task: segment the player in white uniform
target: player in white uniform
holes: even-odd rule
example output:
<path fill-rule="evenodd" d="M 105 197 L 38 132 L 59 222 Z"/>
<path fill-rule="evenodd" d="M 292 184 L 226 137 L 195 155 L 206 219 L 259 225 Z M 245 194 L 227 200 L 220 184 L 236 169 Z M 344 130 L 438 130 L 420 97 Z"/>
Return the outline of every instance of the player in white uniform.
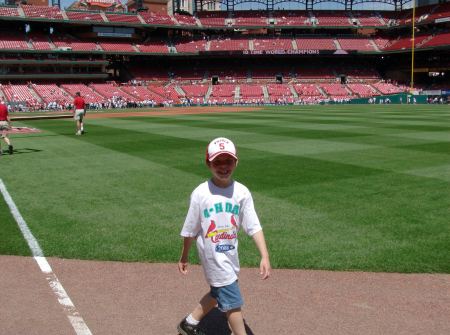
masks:
<path fill-rule="evenodd" d="M 189 249 L 195 239 L 197 243 L 198 253 L 201 261 L 206 279 L 211 289 L 200 301 L 192 313 L 187 316 L 178 326 L 178 330 L 182 335 L 205 334 L 198 326 L 201 319 L 213 308 L 217 306 L 222 311 L 226 313 L 231 328 L 234 335 L 242 335 L 246 334 L 241 308 L 243 302 L 238 283 L 239 266 L 237 233 L 241 228 L 253 238 L 261 256 L 260 269 L 261 277 L 266 280 L 269 276 L 271 268 L 265 240 L 259 220 L 254 208 L 253 200 L 250 192 L 245 186 L 231 178 L 238 160 L 234 144 L 226 138 L 216 138 L 207 147 L 206 162 L 212 174 L 211 180 L 202 183 L 192 192 L 188 214 L 180 235 L 184 237 L 183 249 L 178 265 L 180 273 L 187 274 Z"/>

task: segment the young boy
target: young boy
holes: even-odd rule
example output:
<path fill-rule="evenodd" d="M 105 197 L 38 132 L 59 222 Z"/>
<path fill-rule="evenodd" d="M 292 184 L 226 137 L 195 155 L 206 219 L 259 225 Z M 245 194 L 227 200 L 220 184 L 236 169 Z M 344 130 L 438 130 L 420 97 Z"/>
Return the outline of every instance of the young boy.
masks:
<path fill-rule="evenodd" d="M 246 335 L 245 326 L 241 310 L 243 303 L 238 283 L 239 266 L 237 233 L 241 228 L 252 237 L 261 255 L 260 272 L 262 279 L 268 279 L 271 269 L 268 252 L 260 223 L 254 208 L 253 200 L 250 191 L 243 185 L 232 179 L 232 175 L 237 165 L 238 159 L 235 146 L 228 138 L 216 138 L 208 145 L 206 155 L 206 163 L 212 174 L 212 178 L 198 186 L 191 195 L 190 206 L 181 234 L 184 238 L 182 253 L 178 265 L 179 271 L 186 276 L 188 272 L 188 256 L 192 242 L 196 240 L 199 255 L 206 279 L 210 287 L 210 292 L 203 296 L 199 303 L 192 312 L 178 326 L 179 333 L 183 335 L 205 334 L 198 326 L 201 319 L 216 306 L 226 314 L 229 324 L 234 335 Z"/>

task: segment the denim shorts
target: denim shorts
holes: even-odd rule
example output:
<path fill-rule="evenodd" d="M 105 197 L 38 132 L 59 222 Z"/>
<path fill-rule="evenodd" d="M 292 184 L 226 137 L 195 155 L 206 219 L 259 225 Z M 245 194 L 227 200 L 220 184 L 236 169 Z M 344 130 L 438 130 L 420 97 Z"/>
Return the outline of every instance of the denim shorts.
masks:
<path fill-rule="evenodd" d="M 210 295 L 217 300 L 218 304 L 218 309 L 223 312 L 226 312 L 235 309 L 239 308 L 244 304 L 238 283 L 238 279 L 236 281 L 229 285 L 221 287 L 215 287 L 211 286 Z"/>

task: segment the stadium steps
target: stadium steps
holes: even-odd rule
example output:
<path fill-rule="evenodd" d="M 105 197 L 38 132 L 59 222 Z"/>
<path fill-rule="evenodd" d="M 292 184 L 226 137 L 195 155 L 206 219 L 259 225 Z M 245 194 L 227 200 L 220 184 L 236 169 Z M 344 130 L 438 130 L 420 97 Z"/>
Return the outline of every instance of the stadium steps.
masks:
<path fill-rule="evenodd" d="M 369 39 L 369 42 L 375 50 L 375 51 L 380 52 L 381 50 L 379 49 L 377 45 L 373 40 L 374 39 Z"/>
<path fill-rule="evenodd" d="M 293 50 L 298 50 L 298 46 L 295 39 L 292 39 L 292 46 Z"/>
<path fill-rule="evenodd" d="M 60 90 L 61 90 L 63 94 L 65 94 L 70 97 L 72 97 L 72 95 L 61 86 L 58 86 Z"/>
<path fill-rule="evenodd" d="M 435 37 L 435 35 L 431 35 L 429 36 L 416 45 L 416 47 L 420 47 L 419 48 L 423 46 L 425 44 L 431 40 Z"/>
<path fill-rule="evenodd" d="M 374 95 L 382 95 L 384 94 L 380 91 L 374 86 L 370 84 L 368 84 L 372 89 L 375 93 Z"/>
<path fill-rule="evenodd" d="M 290 84 L 288 86 L 293 96 L 297 99 L 298 99 L 298 94 L 294 87 Z"/>
<path fill-rule="evenodd" d="M 141 23 L 145 25 L 146 24 L 147 24 L 145 20 L 138 14 L 137 17 Z"/>
<path fill-rule="evenodd" d="M 32 87 L 28 86 L 28 88 L 31 94 L 39 103 L 43 103 L 43 99 L 41 97 Z"/>
<path fill-rule="evenodd" d="M 34 50 L 34 46 L 33 45 L 29 39 L 28 39 L 25 41 L 27 45 L 29 50 Z"/>
<path fill-rule="evenodd" d="M 353 92 L 348 86 L 344 84 L 343 86 L 346 91 L 347 91 L 349 96 L 357 95 L 359 98 L 359 94 Z"/>
<path fill-rule="evenodd" d="M 317 85 L 315 85 L 320 93 L 321 93 L 323 97 L 328 98 L 329 98 L 328 94 L 321 88 L 323 87 L 320 87 L 320 86 L 316 84 Z"/>
<path fill-rule="evenodd" d="M 263 92 L 264 98 L 264 102 L 266 103 L 270 103 L 270 98 L 267 87 L 265 86 L 267 85 L 261 85 L 262 90 Z"/>
<path fill-rule="evenodd" d="M 17 8 L 19 16 L 20 17 L 25 18 L 26 16 L 22 7 L 18 6 Z"/>
<path fill-rule="evenodd" d="M 70 19 L 67 15 L 65 11 L 64 10 L 60 10 L 62 16 L 64 20 L 65 20 L 69 21 Z"/>
<path fill-rule="evenodd" d="M 8 100 L 4 92 L 3 91 L 1 84 L 0 85 L 0 99 L 2 99 L 4 101 L 8 101 Z"/>
<path fill-rule="evenodd" d="M 335 44 L 336 48 L 336 50 L 342 50 L 342 48 L 340 44 L 337 39 L 333 39 L 333 43 Z"/>
<path fill-rule="evenodd" d="M 383 16 L 382 18 L 378 12 L 377 11 L 377 16 L 379 16 L 379 21 L 383 26 L 387 25 L 387 23 L 383 18 Z"/>
<path fill-rule="evenodd" d="M 254 41 L 253 39 L 249 39 L 249 44 L 248 42 L 249 48 L 249 50 L 253 51 L 254 49 Z"/>
<path fill-rule="evenodd" d="M 235 93 L 234 97 L 235 101 L 239 100 L 240 96 L 240 85 L 236 85 L 235 88 Z"/>
<path fill-rule="evenodd" d="M 209 85 L 209 86 L 204 98 L 204 101 L 208 101 L 212 92 L 213 88 L 212 90 L 212 85 Z"/>
<path fill-rule="evenodd" d="M 180 86 L 176 85 L 175 84 L 174 88 L 177 93 L 181 96 L 186 96 L 186 94 L 182 89 Z"/>
<path fill-rule="evenodd" d="M 195 19 L 197 26 L 202 27 L 203 27 L 202 23 L 201 22 L 197 17 L 193 16 L 194 20 Z"/>
<path fill-rule="evenodd" d="M 102 18 L 104 22 L 109 22 L 109 20 L 106 15 L 103 11 L 100 11 L 99 13 Z"/>

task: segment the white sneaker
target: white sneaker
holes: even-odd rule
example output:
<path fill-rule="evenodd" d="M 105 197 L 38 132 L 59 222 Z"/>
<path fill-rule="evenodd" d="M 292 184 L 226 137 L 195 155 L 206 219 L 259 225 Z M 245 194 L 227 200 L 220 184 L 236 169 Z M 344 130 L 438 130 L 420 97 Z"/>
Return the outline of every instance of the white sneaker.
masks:
<path fill-rule="evenodd" d="M 81 135 L 81 131 L 77 131 L 75 135 Z"/>

